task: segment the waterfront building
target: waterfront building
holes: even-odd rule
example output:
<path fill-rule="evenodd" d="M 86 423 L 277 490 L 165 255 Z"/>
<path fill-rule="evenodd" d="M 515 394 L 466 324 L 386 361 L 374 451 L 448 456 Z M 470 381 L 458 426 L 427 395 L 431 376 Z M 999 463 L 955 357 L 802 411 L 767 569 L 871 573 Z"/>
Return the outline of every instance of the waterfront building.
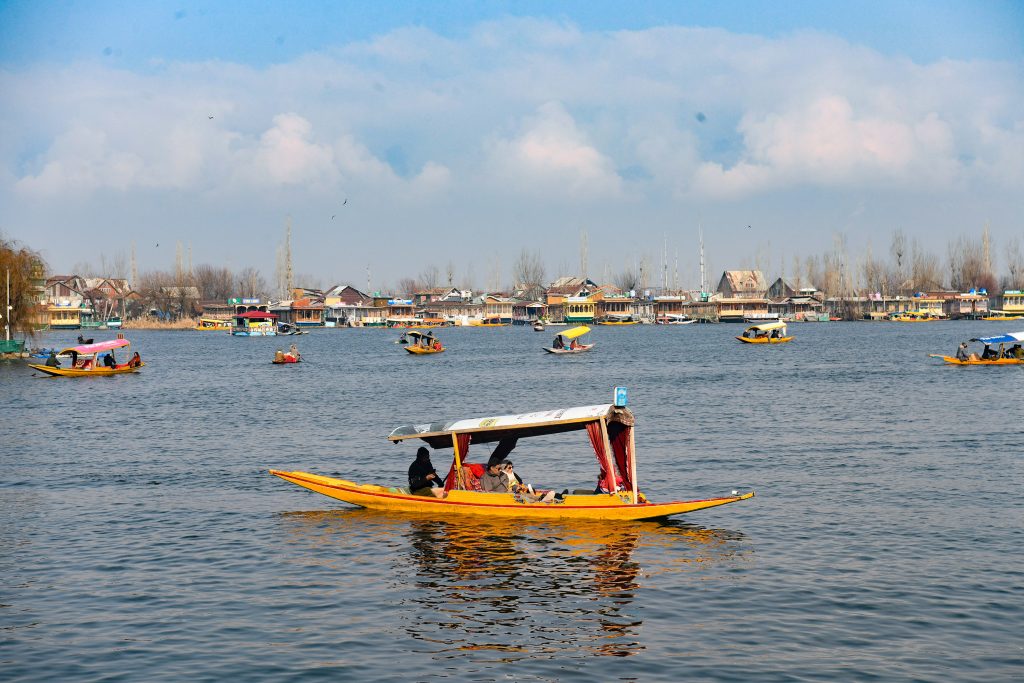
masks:
<path fill-rule="evenodd" d="M 486 320 L 500 320 L 500 322 L 509 324 L 513 322 L 513 307 L 515 300 L 506 296 L 498 294 L 487 294 L 482 297 L 484 306 L 483 317 Z"/>
<path fill-rule="evenodd" d="M 780 276 L 767 290 L 768 306 L 769 315 L 783 320 L 804 322 L 813 321 L 827 320 L 828 316 L 824 314 L 823 294 L 812 287 L 796 287 Z"/>
<path fill-rule="evenodd" d="M 1020 290 L 1005 290 L 1002 295 L 996 298 L 996 305 L 992 313 L 998 313 L 1009 316 L 1024 316 L 1024 291 Z"/>
<path fill-rule="evenodd" d="M 769 313 L 767 293 L 768 287 L 763 273 L 758 270 L 734 270 L 723 272 L 716 290 L 720 296 L 716 299 L 718 319 L 723 322 L 764 321 L 778 317 Z"/>
<path fill-rule="evenodd" d="M 516 299 L 513 304 L 513 323 L 516 324 L 528 325 L 538 321 L 546 319 L 547 308 L 545 304 L 541 302 L 533 300 L 524 300 Z"/>

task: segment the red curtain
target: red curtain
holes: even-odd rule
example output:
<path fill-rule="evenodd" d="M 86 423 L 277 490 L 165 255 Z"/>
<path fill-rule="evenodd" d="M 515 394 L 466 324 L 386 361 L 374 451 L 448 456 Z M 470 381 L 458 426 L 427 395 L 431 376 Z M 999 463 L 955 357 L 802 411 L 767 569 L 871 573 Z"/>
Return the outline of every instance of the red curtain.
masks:
<path fill-rule="evenodd" d="M 459 457 L 461 464 L 465 465 L 467 459 L 471 438 L 471 434 L 459 434 L 456 436 L 458 447 Z M 465 483 L 459 481 L 459 477 L 455 473 L 455 460 L 453 456 L 452 464 L 445 483 L 445 491 L 450 491 Z"/>
<path fill-rule="evenodd" d="M 634 474 L 630 468 L 629 447 L 630 449 L 630 438 L 632 427 L 623 425 L 620 429 L 615 430 L 614 436 L 609 435 L 614 455 L 614 459 L 619 471 L 623 478 L 623 485 L 625 489 L 631 490 Z"/>
<path fill-rule="evenodd" d="M 600 422 L 591 422 L 586 425 L 586 429 L 589 439 L 597 457 L 601 471 L 605 475 L 604 488 L 608 491 L 615 491 L 615 473 L 606 471 L 606 465 L 607 461 L 603 437 Z"/>

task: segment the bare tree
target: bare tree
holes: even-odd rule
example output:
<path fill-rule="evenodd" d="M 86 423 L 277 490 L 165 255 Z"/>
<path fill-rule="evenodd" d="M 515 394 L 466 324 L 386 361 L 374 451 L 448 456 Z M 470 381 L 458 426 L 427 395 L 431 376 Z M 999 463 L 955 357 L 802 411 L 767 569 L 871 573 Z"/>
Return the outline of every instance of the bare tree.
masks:
<path fill-rule="evenodd" d="M 633 265 L 628 264 L 623 270 L 613 276 L 612 283 L 621 291 L 627 293 L 632 290 L 636 290 L 639 285 L 639 274 Z"/>
<path fill-rule="evenodd" d="M 236 286 L 238 294 L 243 297 L 260 298 L 266 297 L 267 291 L 267 285 L 262 275 L 258 269 L 251 267 L 247 267 L 238 273 Z"/>
<path fill-rule="evenodd" d="M 7 308 L 6 296 L 3 300 L 3 306 L 0 310 L 0 325 L 19 335 L 32 336 L 35 331 L 35 296 L 39 293 L 33 290 L 33 280 L 42 280 L 45 276 L 46 264 L 38 253 L 13 241 L 6 240 L 0 234 L 0 289 L 6 293 L 9 272 L 10 292 L 10 309 Z"/>
<path fill-rule="evenodd" d="M 906 239 L 904 234 L 901 229 L 895 229 L 892 234 L 890 251 L 893 259 L 892 268 L 890 272 L 889 283 L 889 289 L 894 292 L 901 293 L 906 293 L 906 283 L 907 279 L 906 274 Z"/>
<path fill-rule="evenodd" d="M 911 273 L 912 289 L 916 291 L 939 288 L 942 284 L 941 269 L 938 258 L 932 253 L 926 250 L 915 237 L 912 241 L 911 254 Z"/>
<path fill-rule="evenodd" d="M 415 279 L 406 277 L 399 280 L 397 296 L 410 297 L 416 292 L 420 290 L 420 283 Z"/>
<path fill-rule="evenodd" d="M 419 283 L 422 285 L 423 289 L 433 289 L 439 286 L 441 279 L 440 271 L 437 266 L 431 264 L 419 275 Z"/>
<path fill-rule="evenodd" d="M 1020 241 L 1016 236 L 1007 242 L 1005 254 L 1007 266 L 1007 272 L 1002 281 L 1002 287 L 1004 291 L 1008 289 L 1015 290 L 1024 290 L 1024 256 L 1022 256 Z"/>
<path fill-rule="evenodd" d="M 523 248 L 513 265 L 513 273 L 517 286 L 523 288 L 531 299 L 540 299 L 543 295 L 545 272 L 543 261 L 539 250 L 529 251 Z"/>
<path fill-rule="evenodd" d="M 194 269 L 194 282 L 199 291 L 201 299 L 208 301 L 225 300 L 233 296 L 235 289 L 235 279 L 233 274 L 227 267 L 217 267 L 206 264 L 201 264 Z"/>

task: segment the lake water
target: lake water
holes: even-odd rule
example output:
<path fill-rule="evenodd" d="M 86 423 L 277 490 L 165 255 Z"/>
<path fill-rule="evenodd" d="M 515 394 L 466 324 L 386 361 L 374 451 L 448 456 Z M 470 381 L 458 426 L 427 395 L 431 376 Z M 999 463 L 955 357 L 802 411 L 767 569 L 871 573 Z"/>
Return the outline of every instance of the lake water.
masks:
<path fill-rule="evenodd" d="M 442 330 L 448 353 L 414 358 L 394 343 L 397 331 L 325 329 L 297 338 L 236 339 L 222 333 L 127 332 L 148 365 L 135 375 L 88 379 L 38 378 L 22 363 L 0 363 L 0 680 L 662 681 L 1021 680 L 1024 675 L 1024 429 L 1024 368 L 958 368 L 925 357 L 928 352 L 952 353 L 961 339 L 1019 329 L 1019 323 L 949 322 L 917 325 L 854 323 L 792 325 L 796 342 L 759 348 L 734 341 L 742 326 L 594 328 L 592 353 L 558 358 L 541 352 L 553 335 L 520 328 Z M 294 469 L 401 486 L 416 445 L 384 439 L 397 424 L 609 402 L 614 385 L 628 385 L 636 422 L 640 486 L 654 500 L 702 498 L 753 487 L 751 500 L 658 523 L 598 524 L 428 519 L 360 511 L 269 476 L 267 468 Z M 513 456 L 526 480 L 562 489 L 594 485 L 596 464 L 584 434 L 521 441 Z M 273 367 L 273 351 L 295 339 L 307 363 Z M 78 332 L 48 334 L 36 343 L 70 345 Z"/>

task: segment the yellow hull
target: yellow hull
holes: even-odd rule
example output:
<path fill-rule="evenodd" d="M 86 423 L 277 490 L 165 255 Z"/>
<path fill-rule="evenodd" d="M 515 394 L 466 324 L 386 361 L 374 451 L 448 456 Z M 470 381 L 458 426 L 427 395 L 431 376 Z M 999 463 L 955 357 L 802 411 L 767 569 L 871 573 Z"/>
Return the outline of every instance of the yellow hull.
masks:
<path fill-rule="evenodd" d="M 728 504 L 753 497 L 754 493 L 704 500 L 631 504 L 630 493 L 582 495 L 566 495 L 561 503 L 525 502 L 511 494 L 464 491 L 450 491 L 445 499 L 405 494 L 394 488 L 352 482 L 303 472 L 290 472 L 270 470 L 272 474 L 297 485 L 327 496 L 359 507 L 392 512 L 418 513 L 435 516 L 472 515 L 509 518 L 615 520 L 639 520 L 660 518 Z"/>
<path fill-rule="evenodd" d="M 1020 320 L 1024 319 L 1024 315 L 1020 315 L 1018 316 L 993 316 L 983 317 L 982 320 L 989 321 L 1011 321 Z"/>
<path fill-rule="evenodd" d="M 605 321 L 597 323 L 598 325 L 613 326 L 617 326 L 634 325 L 639 324 L 638 321 L 627 321 L 623 322 L 615 321 Z"/>
<path fill-rule="evenodd" d="M 1024 359 L 1009 358 L 1005 358 L 994 360 L 968 360 L 964 361 L 953 357 L 944 356 L 936 354 L 930 354 L 931 357 L 940 358 L 946 363 L 956 365 L 977 365 L 981 366 L 1004 365 L 1024 365 Z"/>
<path fill-rule="evenodd" d="M 429 349 L 421 347 L 415 346 L 405 346 L 404 349 L 411 354 L 420 355 L 432 354 L 444 352 L 446 350 L 445 348 L 437 349 Z"/>
<path fill-rule="evenodd" d="M 795 338 L 793 336 L 777 338 L 749 338 L 738 336 L 735 338 L 742 342 L 752 344 L 773 344 L 786 343 L 791 341 Z"/>
<path fill-rule="evenodd" d="M 470 325 L 474 327 L 502 327 L 509 325 L 506 323 L 475 323 Z"/>
<path fill-rule="evenodd" d="M 102 367 L 87 370 L 74 368 L 51 367 L 45 365 L 29 364 L 30 367 L 52 376 L 82 377 L 87 376 L 107 376 L 119 374 L 135 373 L 138 369 L 146 364 L 141 362 L 137 367 L 113 368 Z"/>

